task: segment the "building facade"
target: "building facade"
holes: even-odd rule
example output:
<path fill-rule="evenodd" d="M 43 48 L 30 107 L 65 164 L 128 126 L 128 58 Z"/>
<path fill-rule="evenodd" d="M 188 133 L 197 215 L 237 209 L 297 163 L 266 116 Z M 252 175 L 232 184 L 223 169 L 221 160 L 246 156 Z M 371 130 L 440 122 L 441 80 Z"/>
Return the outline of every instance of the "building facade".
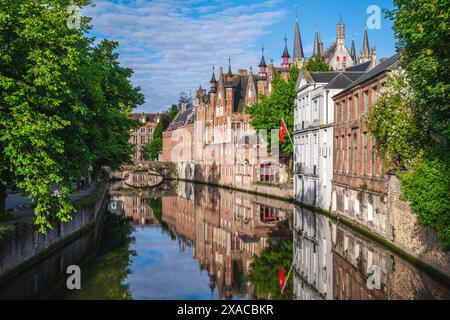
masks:
<path fill-rule="evenodd" d="M 334 114 L 334 152 L 332 205 L 330 209 L 375 231 L 387 239 L 391 239 L 392 235 L 389 219 L 387 199 L 387 182 L 382 161 L 376 149 L 376 143 L 368 129 L 366 123 L 367 115 L 374 105 L 381 90 L 387 83 L 387 75 L 396 65 L 398 61 L 397 55 L 386 60 L 351 84 L 340 93 L 333 97 L 335 109 Z"/>
<path fill-rule="evenodd" d="M 155 127 L 159 123 L 160 119 L 160 115 L 158 114 L 136 113 L 131 115 L 133 119 L 139 121 L 139 126 L 133 129 L 132 129 L 129 142 L 133 147 L 132 159 L 134 163 L 138 163 L 146 160 L 145 151 L 147 146 L 153 139 L 153 135 Z"/>
<path fill-rule="evenodd" d="M 317 206 L 326 210 L 330 209 L 333 172 L 333 142 L 334 104 L 331 98 L 364 74 L 360 72 L 310 72 L 302 69 L 297 85 L 297 98 L 294 116 L 294 193 L 296 200 L 310 205 Z"/>
<path fill-rule="evenodd" d="M 176 164 L 179 178 L 187 180 L 194 180 L 194 133 L 195 113 L 192 105 L 182 104 L 179 107 L 179 111 L 175 118 L 163 134 L 163 148 L 159 160 L 163 162 L 172 162 Z"/>

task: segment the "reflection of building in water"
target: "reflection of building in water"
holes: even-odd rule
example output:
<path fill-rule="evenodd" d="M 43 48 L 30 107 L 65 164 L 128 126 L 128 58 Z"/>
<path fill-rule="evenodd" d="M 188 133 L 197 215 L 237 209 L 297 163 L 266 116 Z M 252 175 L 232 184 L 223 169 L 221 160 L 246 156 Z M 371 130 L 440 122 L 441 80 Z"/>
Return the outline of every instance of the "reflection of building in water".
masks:
<path fill-rule="evenodd" d="M 296 298 L 302 300 L 333 299 L 333 258 L 331 238 L 331 226 L 330 222 L 326 217 L 318 215 L 308 210 L 296 206 L 294 217 L 294 244 L 296 260 L 294 266 L 294 293 Z"/>
<path fill-rule="evenodd" d="M 119 196 L 112 196 L 110 202 L 109 208 L 112 213 L 120 214 L 133 219 L 135 225 L 139 225 L 143 226 L 157 224 L 153 211 L 149 204 L 147 199 L 143 197 L 135 196 L 129 196 L 121 195 Z"/>
<path fill-rule="evenodd" d="M 193 184 L 180 183 L 177 197 L 163 197 L 163 220 L 176 235 L 180 239 L 185 239 L 180 245 L 181 247 L 192 244 L 194 257 L 199 261 L 200 269 L 208 272 L 210 279 L 210 287 L 213 293 L 216 287 L 220 298 L 242 297 L 246 295 L 252 296 L 253 289 L 251 285 L 244 283 L 244 279 L 247 274 L 254 255 L 258 255 L 267 247 L 269 234 L 275 227 L 275 222 L 286 219 L 291 205 L 286 203 L 277 207 L 282 209 L 268 208 L 265 203 L 274 201 L 239 192 L 231 192 L 227 190 L 198 186 L 193 189 Z M 269 220 L 261 219 L 261 212 L 265 211 L 272 214 L 264 216 Z"/>
<path fill-rule="evenodd" d="M 410 299 L 448 298 L 450 293 L 446 289 L 423 273 L 394 255 L 385 249 L 360 237 L 355 233 L 323 216 L 296 206 L 294 218 L 294 246 L 298 253 L 294 268 L 294 294 L 297 299 L 304 300 L 314 299 L 359 300 Z"/>

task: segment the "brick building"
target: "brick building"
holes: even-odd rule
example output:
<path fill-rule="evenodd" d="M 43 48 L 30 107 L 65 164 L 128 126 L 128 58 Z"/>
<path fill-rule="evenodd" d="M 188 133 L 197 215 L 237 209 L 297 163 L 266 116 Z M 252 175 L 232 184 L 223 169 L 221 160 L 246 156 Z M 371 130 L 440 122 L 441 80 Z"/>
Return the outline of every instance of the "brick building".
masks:
<path fill-rule="evenodd" d="M 145 154 L 144 156 L 145 147 L 152 141 L 153 137 L 153 133 L 156 126 L 160 120 L 160 114 L 135 113 L 131 115 L 133 119 L 139 121 L 139 127 L 132 129 L 129 142 L 133 145 L 133 150 L 132 159 L 134 163 L 140 162 L 145 160 Z"/>
<path fill-rule="evenodd" d="M 381 159 L 376 150 L 376 144 L 365 122 L 368 114 L 387 81 L 387 75 L 396 65 L 398 61 L 397 55 L 386 60 L 351 84 L 341 92 L 333 97 L 335 107 L 334 116 L 334 144 L 332 210 L 348 217 L 390 239 L 391 233 L 387 209 L 387 181 Z"/>
<path fill-rule="evenodd" d="M 167 129 L 163 134 L 163 149 L 161 154 L 159 160 L 163 162 L 172 162 L 177 165 L 178 173 L 180 178 L 193 180 L 194 176 L 193 166 L 194 156 L 194 129 L 195 115 L 193 107 L 182 103 L 179 107 L 179 112 Z"/>

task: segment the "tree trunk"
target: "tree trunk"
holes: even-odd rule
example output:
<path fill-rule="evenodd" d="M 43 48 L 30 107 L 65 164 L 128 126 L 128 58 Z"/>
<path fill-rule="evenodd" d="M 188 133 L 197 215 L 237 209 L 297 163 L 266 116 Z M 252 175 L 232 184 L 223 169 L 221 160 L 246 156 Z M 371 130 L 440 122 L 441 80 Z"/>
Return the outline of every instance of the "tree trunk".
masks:
<path fill-rule="evenodd" d="M 6 196 L 7 198 L 6 190 L 6 186 L 0 183 L 0 213 L 4 213 L 6 210 Z"/>

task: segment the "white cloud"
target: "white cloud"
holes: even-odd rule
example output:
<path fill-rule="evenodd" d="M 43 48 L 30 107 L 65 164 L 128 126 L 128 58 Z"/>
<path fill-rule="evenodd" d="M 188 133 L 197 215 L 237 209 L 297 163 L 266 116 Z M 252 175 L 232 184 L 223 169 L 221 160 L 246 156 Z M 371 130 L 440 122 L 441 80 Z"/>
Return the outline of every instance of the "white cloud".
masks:
<path fill-rule="evenodd" d="M 276 6 L 281 0 L 267 0 L 247 5 L 237 5 L 233 1 L 171 0 L 157 0 L 151 2 L 136 0 L 130 5 L 125 5 L 123 0 L 115 3 L 104 0 L 98 0 L 95 7 L 85 9 L 84 14 L 93 18 L 94 32 L 102 37 L 119 41 L 121 57 L 121 62 L 135 71 L 133 81 L 135 85 L 140 86 L 146 97 L 146 104 L 139 108 L 138 111 L 155 112 L 162 111 L 169 105 L 176 102 L 180 91 L 194 91 L 200 84 L 207 87 L 211 72 L 212 65 L 227 67 L 228 56 L 231 56 L 233 69 L 255 67 L 258 63 L 259 52 L 252 50 L 259 37 L 269 32 L 271 26 L 285 17 L 286 12 Z"/>

